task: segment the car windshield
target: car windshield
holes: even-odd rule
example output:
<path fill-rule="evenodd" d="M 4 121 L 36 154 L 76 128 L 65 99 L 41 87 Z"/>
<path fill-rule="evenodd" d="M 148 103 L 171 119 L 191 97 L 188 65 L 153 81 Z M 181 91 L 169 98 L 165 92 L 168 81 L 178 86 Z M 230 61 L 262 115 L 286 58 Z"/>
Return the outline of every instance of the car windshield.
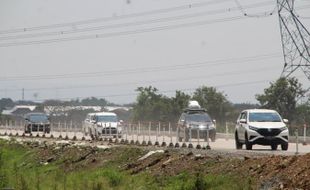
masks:
<path fill-rule="evenodd" d="M 210 119 L 209 115 L 204 113 L 205 114 L 192 114 L 186 115 L 186 121 L 202 122 L 211 122 L 211 117 Z"/>
<path fill-rule="evenodd" d="M 47 115 L 41 114 L 37 114 L 35 115 L 31 115 L 29 116 L 29 120 L 32 122 L 44 122 L 48 121 L 48 119 Z"/>
<path fill-rule="evenodd" d="M 276 113 L 250 113 L 249 116 L 249 121 L 252 122 L 281 122 L 281 120 L 280 116 Z"/>
<path fill-rule="evenodd" d="M 97 122 L 117 122 L 117 117 L 112 115 L 108 115 L 104 116 L 97 116 Z"/>

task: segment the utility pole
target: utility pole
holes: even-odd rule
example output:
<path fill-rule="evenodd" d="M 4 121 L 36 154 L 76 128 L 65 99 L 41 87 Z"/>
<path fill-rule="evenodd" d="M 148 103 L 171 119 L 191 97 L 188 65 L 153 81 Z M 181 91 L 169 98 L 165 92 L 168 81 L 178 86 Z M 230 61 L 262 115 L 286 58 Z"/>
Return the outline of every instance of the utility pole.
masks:
<path fill-rule="evenodd" d="M 288 77 L 297 70 L 301 69 L 308 79 L 310 80 L 310 34 L 309 32 L 298 18 L 294 8 L 295 0 L 277 0 L 278 13 L 279 17 L 280 28 L 282 44 L 284 59 L 284 67 L 282 73 L 282 77 Z"/>
<path fill-rule="evenodd" d="M 24 88 L 22 88 L 22 101 L 24 101 Z"/>

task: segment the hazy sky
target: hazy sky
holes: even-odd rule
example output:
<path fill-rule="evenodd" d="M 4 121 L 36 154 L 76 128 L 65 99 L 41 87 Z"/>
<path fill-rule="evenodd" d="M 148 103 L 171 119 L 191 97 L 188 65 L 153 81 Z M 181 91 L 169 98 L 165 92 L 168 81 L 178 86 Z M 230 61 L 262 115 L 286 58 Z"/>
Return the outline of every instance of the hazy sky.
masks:
<path fill-rule="evenodd" d="M 279 27 L 278 16 L 276 12 L 271 17 L 244 17 L 233 0 L 88 0 L 0 0 L 0 98 L 9 97 L 15 99 L 22 99 L 22 88 L 25 88 L 25 99 L 29 100 L 60 99 L 95 96 L 105 98 L 114 103 L 129 103 L 135 100 L 135 89 L 139 86 L 156 86 L 160 92 L 169 96 L 174 95 L 174 90 L 183 90 L 190 94 L 197 88 L 203 85 L 208 86 L 214 86 L 225 93 L 231 102 L 255 102 L 255 94 L 262 93 L 264 88 L 268 87 L 270 82 L 274 81 L 280 76 L 283 66 L 282 48 Z M 247 14 L 263 15 L 272 12 L 276 5 L 276 0 L 238 0 Z M 297 10 L 300 16 L 309 18 L 300 18 L 308 29 L 310 25 L 310 8 Z M 307 88 L 310 84 L 301 73 L 296 73 L 296 75 Z M 309 0 L 296 1 L 296 7 L 302 7 L 310 5 Z"/>

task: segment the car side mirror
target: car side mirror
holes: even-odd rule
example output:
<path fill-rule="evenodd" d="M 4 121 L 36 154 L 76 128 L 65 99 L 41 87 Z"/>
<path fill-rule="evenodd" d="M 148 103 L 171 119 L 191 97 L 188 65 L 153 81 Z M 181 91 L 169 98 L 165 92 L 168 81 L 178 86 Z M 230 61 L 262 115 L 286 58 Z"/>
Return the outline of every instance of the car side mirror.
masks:
<path fill-rule="evenodd" d="M 288 119 L 283 119 L 283 122 L 287 124 L 289 122 Z"/>
<path fill-rule="evenodd" d="M 242 123 L 247 123 L 246 119 L 240 119 L 239 122 Z"/>

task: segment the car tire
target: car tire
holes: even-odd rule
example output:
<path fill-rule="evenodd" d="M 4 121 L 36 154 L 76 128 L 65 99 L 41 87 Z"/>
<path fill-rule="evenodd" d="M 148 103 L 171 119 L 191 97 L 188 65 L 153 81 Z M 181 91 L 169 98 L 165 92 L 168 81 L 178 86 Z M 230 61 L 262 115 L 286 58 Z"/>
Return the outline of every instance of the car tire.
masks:
<path fill-rule="evenodd" d="M 273 150 L 277 150 L 278 146 L 278 144 L 271 144 L 271 149 Z"/>
<path fill-rule="evenodd" d="M 235 132 L 235 141 L 236 149 L 242 149 L 242 145 L 244 144 L 240 143 L 237 132 Z"/>
<path fill-rule="evenodd" d="M 281 145 L 281 149 L 284 151 L 288 150 L 288 143 L 282 143 Z"/>
<path fill-rule="evenodd" d="M 248 141 L 248 136 L 246 132 L 245 135 L 245 142 L 246 150 L 252 150 L 252 146 L 251 142 Z"/>

